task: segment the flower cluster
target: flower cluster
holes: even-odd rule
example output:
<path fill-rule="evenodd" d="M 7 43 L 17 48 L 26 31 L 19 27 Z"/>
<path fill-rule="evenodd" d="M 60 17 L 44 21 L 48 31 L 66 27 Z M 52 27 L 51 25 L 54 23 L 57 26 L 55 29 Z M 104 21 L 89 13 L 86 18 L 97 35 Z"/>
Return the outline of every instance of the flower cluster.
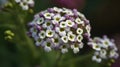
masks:
<path fill-rule="evenodd" d="M 48 8 L 47 10 L 43 11 L 39 12 L 41 13 L 36 14 L 33 21 L 28 24 L 30 28 L 29 33 L 29 34 L 35 41 L 36 46 L 40 46 L 44 48 L 44 50 L 48 52 L 52 50 L 53 49 L 61 50 L 62 53 L 64 53 L 68 52 L 68 48 L 72 49 L 74 53 L 78 53 L 80 48 L 83 48 L 83 41 L 82 43 L 83 38 L 87 39 L 90 38 L 90 32 L 91 28 L 89 22 L 82 13 L 78 12 L 76 9 L 70 10 L 72 9 L 60 8 L 55 7 L 53 8 Z"/>
<path fill-rule="evenodd" d="M 22 8 L 24 10 L 28 10 L 29 8 L 34 6 L 34 0 L 15 0 L 16 3 L 20 3 L 19 4 Z"/>
<path fill-rule="evenodd" d="M 95 51 L 94 56 L 93 55 L 92 60 L 98 62 L 99 63 L 104 59 L 114 59 L 118 58 L 119 54 L 118 55 L 117 50 L 118 50 L 115 44 L 113 39 L 109 39 L 107 36 L 103 36 L 103 38 L 95 37 L 95 38 L 90 40 L 90 42 L 88 42 L 88 45 L 91 45 L 92 47 Z"/>

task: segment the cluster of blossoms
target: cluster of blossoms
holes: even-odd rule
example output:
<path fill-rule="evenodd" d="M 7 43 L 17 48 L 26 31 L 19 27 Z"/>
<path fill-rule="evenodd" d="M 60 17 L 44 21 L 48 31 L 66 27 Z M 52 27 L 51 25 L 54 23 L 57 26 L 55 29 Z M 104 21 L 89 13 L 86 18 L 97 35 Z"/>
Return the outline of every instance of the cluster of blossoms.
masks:
<path fill-rule="evenodd" d="M 90 38 L 90 32 L 91 28 L 89 22 L 82 13 L 78 12 L 76 9 L 70 10 L 72 9 L 60 8 L 55 7 L 53 8 L 48 8 L 47 10 L 43 11 L 39 12 L 41 13 L 36 14 L 33 21 L 28 24 L 30 28 L 29 33 L 29 34 L 35 41 L 36 46 L 40 46 L 44 48 L 44 50 L 48 52 L 52 50 L 52 49 L 57 50 L 55 49 L 60 50 L 61 50 L 62 54 L 63 53 L 69 52 L 68 51 L 69 48 L 73 50 L 74 53 L 78 53 L 80 48 L 83 48 L 83 41 L 82 43 L 83 38 L 87 39 Z"/>
<path fill-rule="evenodd" d="M 28 10 L 29 8 L 34 6 L 34 0 L 15 0 L 16 3 L 20 3 L 19 4 L 22 8 L 24 10 Z"/>
<path fill-rule="evenodd" d="M 92 58 L 92 60 L 98 62 L 99 63 L 104 59 L 117 59 L 119 55 L 117 52 L 118 50 L 115 44 L 113 39 L 109 39 L 107 36 L 103 36 L 103 38 L 95 37 L 96 38 L 89 40 L 91 41 L 87 43 L 90 45 L 91 45 L 94 50 L 95 50 L 94 55 Z"/>

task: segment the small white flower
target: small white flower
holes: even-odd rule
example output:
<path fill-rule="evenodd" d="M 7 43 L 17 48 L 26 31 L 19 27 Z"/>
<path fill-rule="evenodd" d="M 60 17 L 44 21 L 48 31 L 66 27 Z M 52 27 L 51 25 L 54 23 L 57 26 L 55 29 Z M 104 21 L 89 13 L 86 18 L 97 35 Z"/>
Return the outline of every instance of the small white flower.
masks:
<path fill-rule="evenodd" d="M 55 47 L 59 46 L 59 45 L 61 42 L 60 37 L 58 35 L 54 35 L 54 36 L 55 37 L 51 38 L 53 45 L 54 43 L 53 47 Z"/>
<path fill-rule="evenodd" d="M 66 33 L 65 28 L 59 28 L 59 35 L 62 36 L 66 36 Z"/>
<path fill-rule="evenodd" d="M 51 19 L 54 14 L 52 13 L 48 13 L 48 12 L 44 14 L 44 17 L 47 19 Z"/>
<path fill-rule="evenodd" d="M 69 40 L 71 41 L 75 41 L 75 39 L 76 35 L 68 33 L 68 35 L 67 35 Z"/>
<path fill-rule="evenodd" d="M 100 45 L 95 43 L 92 43 L 92 48 L 98 51 L 102 50 L 101 49 Z"/>
<path fill-rule="evenodd" d="M 63 28 L 67 27 L 67 26 L 66 22 L 60 22 L 60 27 Z"/>
<path fill-rule="evenodd" d="M 58 35 L 62 36 L 66 36 L 66 32 L 64 31 L 58 33 L 60 34 Z"/>
<path fill-rule="evenodd" d="M 68 49 L 66 48 L 62 48 L 61 51 L 63 54 L 68 52 Z"/>
<path fill-rule="evenodd" d="M 97 57 L 96 55 L 92 57 L 92 60 L 98 62 L 99 63 L 103 60 L 99 57 Z"/>
<path fill-rule="evenodd" d="M 87 32 L 90 34 L 91 28 L 88 24 L 86 27 Z"/>
<path fill-rule="evenodd" d="M 65 13 L 72 16 L 74 15 L 72 11 L 68 9 L 64 8 L 63 7 L 64 11 L 63 9 L 62 13 Z"/>
<path fill-rule="evenodd" d="M 78 35 L 77 37 L 77 41 L 80 42 L 81 42 L 83 38 L 82 35 Z"/>
<path fill-rule="evenodd" d="M 70 20 L 66 20 L 67 26 L 71 27 L 75 25 L 75 23 Z"/>
<path fill-rule="evenodd" d="M 45 33 L 47 32 L 43 31 L 40 31 L 39 36 L 41 39 L 44 39 L 46 35 Z"/>
<path fill-rule="evenodd" d="M 74 32 L 70 31 L 69 30 L 68 35 L 73 34 L 73 33 Z"/>
<path fill-rule="evenodd" d="M 69 45 L 67 44 L 63 44 L 60 48 L 62 53 L 64 53 L 68 52 L 67 46 Z"/>
<path fill-rule="evenodd" d="M 61 21 L 65 19 L 63 16 L 62 18 L 60 14 L 58 14 L 54 16 L 53 17 L 52 23 L 55 24 L 57 24 Z"/>
<path fill-rule="evenodd" d="M 44 18 L 38 18 L 36 22 L 38 24 L 42 24 L 44 22 Z"/>
<path fill-rule="evenodd" d="M 74 48 L 73 51 L 75 54 L 79 52 L 79 48 Z"/>
<path fill-rule="evenodd" d="M 112 47 L 114 51 L 118 51 L 118 49 L 115 45 L 115 43 L 113 47 L 112 45 Z"/>
<path fill-rule="evenodd" d="M 77 11 L 78 16 L 83 17 L 81 18 L 85 18 L 85 17 L 82 13 L 78 12 Z"/>
<path fill-rule="evenodd" d="M 83 22 L 80 18 L 76 18 L 75 21 L 77 24 L 84 24 L 84 20 Z"/>
<path fill-rule="evenodd" d="M 116 51 L 112 50 L 111 49 L 109 56 L 110 58 L 114 58 L 118 53 Z"/>
<path fill-rule="evenodd" d="M 30 28 L 30 32 L 32 33 L 32 37 L 35 37 L 37 34 L 37 29 L 35 27 L 31 27 L 33 28 Z"/>
<path fill-rule="evenodd" d="M 80 28 L 77 28 L 77 32 L 76 30 L 77 34 L 82 34 L 83 32 L 84 31 Z"/>
<path fill-rule="evenodd" d="M 100 50 L 100 57 L 106 59 L 106 55 L 107 53 L 105 49 L 101 49 L 103 50 Z"/>
<path fill-rule="evenodd" d="M 46 52 L 50 52 L 52 50 L 51 47 L 45 46 L 44 49 Z"/>
<path fill-rule="evenodd" d="M 64 43 L 67 43 L 68 41 L 68 37 L 66 36 L 62 36 L 61 38 Z"/>
<path fill-rule="evenodd" d="M 71 48 L 72 48 L 74 53 L 78 53 L 79 51 L 79 47 L 80 45 L 76 43 L 72 45 L 71 44 Z"/>
<path fill-rule="evenodd" d="M 43 40 L 39 38 L 36 39 L 36 44 L 35 42 L 36 46 L 40 46 L 43 42 Z"/>
<path fill-rule="evenodd" d="M 110 41 L 106 39 L 107 40 L 100 40 L 102 41 L 102 45 L 100 45 L 104 48 L 108 48 L 110 43 L 112 43 Z"/>
<path fill-rule="evenodd" d="M 20 6 L 21 6 L 23 10 L 28 10 L 29 8 L 28 4 L 23 2 L 20 2 Z"/>
<path fill-rule="evenodd" d="M 43 28 L 52 29 L 53 28 L 53 24 L 52 26 L 51 21 L 47 21 L 49 20 L 45 21 L 45 22 L 42 26 Z"/>
<path fill-rule="evenodd" d="M 53 37 L 54 33 L 52 30 L 47 30 L 46 32 L 46 36 L 49 37 Z"/>
<path fill-rule="evenodd" d="M 84 44 L 82 43 L 77 44 L 79 45 L 79 48 L 83 48 Z"/>
<path fill-rule="evenodd" d="M 48 41 L 46 42 L 44 42 L 44 49 L 46 52 L 50 52 L 52 49 L 51 48 L 52 44 Z"/>
<path fill-rule="evenodd" d="M 63 10 L 56 7 L 53 7 L 53 10 L 57 12 L 61 12 Z"/>
<path fill-rule="evenodd" d="M 59 32 L 60 28 L 59 27 L 55 27 L 55 31 L 58 32 Z"/>

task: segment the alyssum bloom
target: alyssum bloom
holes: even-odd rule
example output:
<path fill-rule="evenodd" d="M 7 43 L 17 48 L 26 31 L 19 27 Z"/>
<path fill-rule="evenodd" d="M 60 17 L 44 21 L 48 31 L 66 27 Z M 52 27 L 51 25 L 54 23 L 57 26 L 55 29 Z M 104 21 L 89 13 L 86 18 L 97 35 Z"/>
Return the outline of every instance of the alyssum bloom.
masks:
<path fill-rule="evenodd" d="M 29 8 L 34 6 L 34 0 L 15 0 L 15 2 L 19 4 L 23 10 L 28 10 Z"/>
<path fill-rule="evenodd" d="M 118 49 L 117 48 L 115 44 L 113 39 L 109 39 L 107 36 L 103 36 L 103 38 L 95 37 L 95 38 L 90 40 L 90 42 L 88 42 L 88 45 L 93 46 L 91 47 L 95 50 L 94 57 L 93 55 L 92 60 L 98 62 L 99 63 L 104 59 L 117 59 L 119 55 L 117 52 Z"/>
<path fill-rule="evenodd" d="M 62 53 L 64 53 L 68 52 L 69 49 L 72 49 L 74 53 L 78 53 L 83 46 L 84 45 L 82 41 L 83 39 L 84 38 L 89 39 L 90 37 L 90 32 L 91 28 L 89 22 L 82 13 L 78 12 L 76 9 L 70 10 L 72 9 L 60 8 L 54 7 L 52 8 L 48 8 L 47 10 L 39 12 L 40 13 L 36 14 L 33 21 L 29 23 L 30 30 L 29 33 L 30 33 L 29 35 L 35 40 L 36 46 L 40 46 L 44 48 L 44 50 L 48 52 L 54 49 L 61 50 Z"/>

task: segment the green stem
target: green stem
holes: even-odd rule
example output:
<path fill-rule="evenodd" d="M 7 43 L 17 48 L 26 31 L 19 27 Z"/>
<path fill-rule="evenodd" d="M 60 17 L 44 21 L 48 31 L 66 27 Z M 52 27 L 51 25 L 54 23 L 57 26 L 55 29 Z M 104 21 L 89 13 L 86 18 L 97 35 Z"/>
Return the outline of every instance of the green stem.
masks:
<path fill-rule="evenodd" d="M 58 67 L 59 65 L 60 59 L 61 61 L 62 53 L 60 51 L 59 55 L 56 60 L 55 63 L 54 67 Z"/>

